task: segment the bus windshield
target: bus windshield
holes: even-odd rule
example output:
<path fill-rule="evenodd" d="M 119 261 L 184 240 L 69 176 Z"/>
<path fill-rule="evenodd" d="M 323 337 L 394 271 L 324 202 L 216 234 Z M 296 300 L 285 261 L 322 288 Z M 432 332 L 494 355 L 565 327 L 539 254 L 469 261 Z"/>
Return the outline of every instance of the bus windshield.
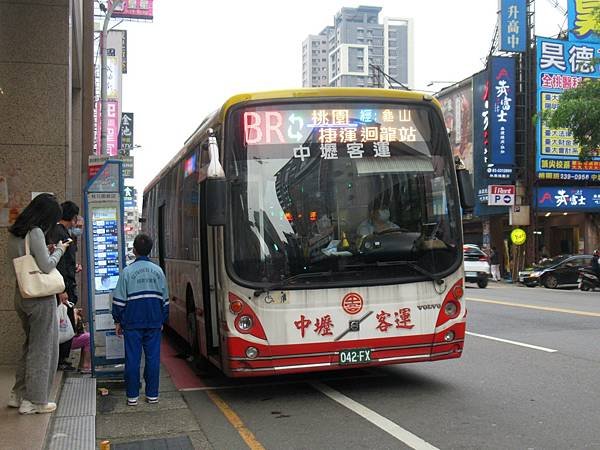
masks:
<path fill-rule="evenodd" d="M 462 243 L 459 205 L 452 158 L 444 125 L 432 105 L 418 103 L 340 102 L 318 102 L 241 107 L 228 115 L 225 166 L 230 189 L 230 221 L 226 231 L 228 268 L 235 280 L 245 285 L 267 288 L 286 288 L 334 285 L 398 283 L 437 278 L 458 267 L 461 256 Z"/>

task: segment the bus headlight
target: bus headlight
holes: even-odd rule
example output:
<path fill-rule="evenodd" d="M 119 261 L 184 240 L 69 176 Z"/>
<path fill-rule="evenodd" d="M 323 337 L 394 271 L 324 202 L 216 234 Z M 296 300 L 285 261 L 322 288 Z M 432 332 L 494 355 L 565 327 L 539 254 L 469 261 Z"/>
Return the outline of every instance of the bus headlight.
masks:
<path fill-rule="evenodd" d="M 444 339 L 446 342 L 450 342 L 455 339 L 455 335 L 454 331 L 449 331 L 445 334 Z"/>
<path fill-rule="evenodd" d="M 253 325 L 253 321 L 251 317 L 247 315 L 244 315 L 239 318 L 238 325 L 241 331 L 247 331 L 251 329 Z"/>
<path fill-rule="evenodd" d="M 253 359 L 257 357 L 258 355 L 258 349 L 254 347 L 251 346 L 247 348 L 245 353 L 248 358 Z"/>

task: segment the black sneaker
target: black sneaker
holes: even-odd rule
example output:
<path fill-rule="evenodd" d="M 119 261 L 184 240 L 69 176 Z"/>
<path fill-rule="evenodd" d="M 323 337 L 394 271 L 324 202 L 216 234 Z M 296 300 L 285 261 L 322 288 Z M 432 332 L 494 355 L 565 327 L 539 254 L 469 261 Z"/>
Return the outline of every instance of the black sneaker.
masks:
<path fill-rule="evenodd" d="M 63 362 L 58 364 L 58 370 L 65 371 L 75 371 L 76 369 L 72 364 L 67 362 Z"/>

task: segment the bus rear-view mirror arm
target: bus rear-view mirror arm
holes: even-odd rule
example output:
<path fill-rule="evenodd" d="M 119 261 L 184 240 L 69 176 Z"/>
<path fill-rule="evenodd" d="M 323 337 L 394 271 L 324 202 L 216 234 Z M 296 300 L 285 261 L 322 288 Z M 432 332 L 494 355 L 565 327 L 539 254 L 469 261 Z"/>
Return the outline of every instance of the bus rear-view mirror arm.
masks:
<path fill-rule="evenodd" d="M 461 206 L 464 213 L 471 213 L 474 208 L 474 190 L 470 175 L 463 162 L 457 155 L 455 158 L 455 167 L 458 183 Z"/>
<path fill-rule="evenodd" d="M 207 224 L 211 226 L 223 226 L 226 222 L 226 180 L 224 171 L 219 160 L 219 150 L 217 140 L 213 129 L 208 129 L 208 148 L 210 159 L 207 175 L 204 188 L 206 189 L 206 212 Z"/>

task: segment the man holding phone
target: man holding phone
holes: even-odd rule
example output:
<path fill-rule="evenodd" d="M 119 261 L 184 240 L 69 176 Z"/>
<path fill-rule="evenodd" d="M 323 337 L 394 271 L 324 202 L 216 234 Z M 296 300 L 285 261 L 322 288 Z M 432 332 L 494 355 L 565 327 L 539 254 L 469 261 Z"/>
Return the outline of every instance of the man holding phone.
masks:
<path fill-rule="evenodd" d="M 65 291 L 57 295 L 59 301 L 67 306 L 67 313 L 75 330 L 75 324 L 74 307 L 78 300 L 77 291 L 76 274 L 81 270 L 81 266 L 76 263 L 77 242 L 71 235 L 72 230 L 77 226 L 79 215 L 79 208 L 73 201 L 66 201 L 61 204 L 62 212 L 61 220 L 48 232 L 47 239 L 47 244 L 56 244 L 59 242 L 71 243 L 56 267 L 63 277 L 65 285 Z M 59 345 L 59 358 L 58 369 L 70 371 L 75 369 L 73 365 L 67 361 L 71 351 L 72 340 L 70 340 Z"/>

